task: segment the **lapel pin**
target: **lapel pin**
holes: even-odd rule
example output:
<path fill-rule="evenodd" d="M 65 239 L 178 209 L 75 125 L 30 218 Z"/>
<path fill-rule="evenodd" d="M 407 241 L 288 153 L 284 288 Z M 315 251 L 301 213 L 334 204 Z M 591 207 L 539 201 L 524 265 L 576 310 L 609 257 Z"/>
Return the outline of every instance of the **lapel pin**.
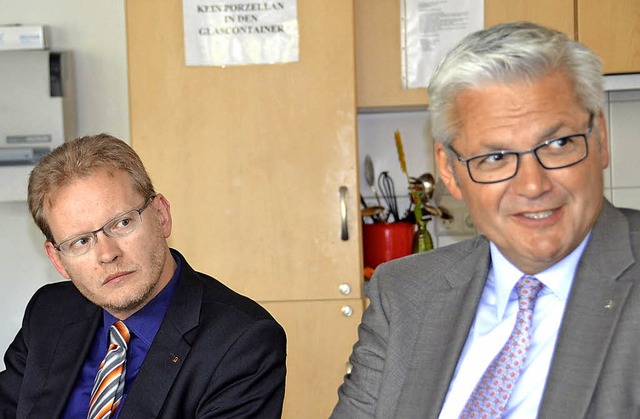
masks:
<path fill-rule="evenodd" d="M 614 305 L 614 304 L 613 300 L 606 300 L 605 305 L 605 309 L 612 309 Z"/>
<path fill-rule="evenodd" d="M 179 359 L 179 356 L 177 356 L 173 354 L 171 354 L 173 357 L 171 361 L 173 363 L 177 363 Z"/>

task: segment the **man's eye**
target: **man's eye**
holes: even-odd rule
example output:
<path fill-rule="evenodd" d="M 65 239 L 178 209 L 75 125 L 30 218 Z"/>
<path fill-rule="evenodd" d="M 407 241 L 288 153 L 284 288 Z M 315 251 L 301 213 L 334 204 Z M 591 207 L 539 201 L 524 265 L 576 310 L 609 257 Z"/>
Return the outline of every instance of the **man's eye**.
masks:
<path fill-rule="evenodd" d="M 492 153 L 494 154 L 489 154 L 482 157 L 482 158 L 478 159 L 478 164 L 481 165 L 496 165 L 502 163 L 506 156 L 502 153 Z"/>
<path fill-rule="evenodd" d="M 125 229 L 130 226 L 130 225 L 133 221 L 131 217 L 127 216 L 117 220 L 112 224 L 111 230 L 114 230 Z"/>
<path fill-rule="evenodd" d="M 548 146 L 549 147 L 553 149 L 559 149 L 564 148 L 570 146 L 574 143 L 574 138 L 570 136 L 568 137 L 564 137 L 556 139 L 549 143 Z"/>
<path fill-rule="evenodd" d="M 90 245 L 94 237 L 90 236 L 83 236 L 73 240 L 69 245 L 72 248 L 78 249 Z"/>
<path fill-rule="evenodd" d="M 489 163 L 498 162 L 502 161 L 504 159 L 504 155 L 501 153 L 495 153 L 497 154 L 492 154 L 486 157 L 486 161 Z"/>

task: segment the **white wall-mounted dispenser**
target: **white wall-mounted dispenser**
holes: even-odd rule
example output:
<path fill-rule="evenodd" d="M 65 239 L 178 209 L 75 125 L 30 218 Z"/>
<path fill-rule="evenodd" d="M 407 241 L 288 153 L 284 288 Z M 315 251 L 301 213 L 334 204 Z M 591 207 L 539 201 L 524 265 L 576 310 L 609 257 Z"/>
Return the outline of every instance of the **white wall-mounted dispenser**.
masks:
<path fill-rule="evenodd" d="M 22 50 L 18 51 L 0 51 L 0 202 L 19 201 L 26 201 L 28 176 L 34 165 L 41 157 L 68 139 L 73 138 L 76 134 L 75 94 L 73 88 L 71 66 L 71 56 L 69 52 L 55 52 L 47 50 Z"/>

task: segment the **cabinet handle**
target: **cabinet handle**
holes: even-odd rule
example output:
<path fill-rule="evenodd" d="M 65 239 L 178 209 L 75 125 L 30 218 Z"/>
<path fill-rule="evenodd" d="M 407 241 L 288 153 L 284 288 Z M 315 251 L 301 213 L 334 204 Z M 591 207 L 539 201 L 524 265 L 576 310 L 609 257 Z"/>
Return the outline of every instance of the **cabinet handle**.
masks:
<path fill-rule="evenodd" d="M 339 190 L 340 196 L 340 204 L 341 226 L 341 239 L 346 242 L 349 238 L 347 222 L 347 202 L 346 204 L 348 190 L 346 186 L 340 186 Z"/>

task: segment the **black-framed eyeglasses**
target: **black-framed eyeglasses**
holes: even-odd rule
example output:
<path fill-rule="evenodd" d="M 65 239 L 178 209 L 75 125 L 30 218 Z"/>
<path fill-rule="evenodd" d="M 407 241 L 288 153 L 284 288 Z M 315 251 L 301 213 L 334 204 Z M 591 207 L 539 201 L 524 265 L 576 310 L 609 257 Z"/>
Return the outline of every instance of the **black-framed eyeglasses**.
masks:
<path fill-rule="evenodd" d="M 560 169 L 572 166 L 586 159 L 588 155 L 588 138 L 592 131 L 595 116 L 591 112 L 587 132 L 579 133 L 547 140 L 528 150 L 518 152 L 514 151 L 499 151 L 482 154 L 467 158 L 463 158 L 450 144 L 445 144 L 449 151 L 462 163 L 466 165 L 470 177 L 475 183 L 486 184 L 496 183 L 508 180 L 516 176 L 520 163 L 520 156 L 533 153 L 541 166 L 548 170 Z"/>
<path fill-rule="evenodd" d="M 93 231 L 74 236 L 65 240 L 58 244 L 52 243 L 54 248 L 66 256 L 75 257 L 83 255 L 89 252 L 95 245 L 97 241 L 97 233 L 102 232 L 108 237 L 114 238 L 123 237 L 129 234 L 139 227 L 142 223 L 142 213 L 150 204 L 155 199 L 156 195 L 152 195 L 147 199 L 142 207 L 138 209 L 134 209 L 121 214 L 109 221 L 101 227 Z"/>

